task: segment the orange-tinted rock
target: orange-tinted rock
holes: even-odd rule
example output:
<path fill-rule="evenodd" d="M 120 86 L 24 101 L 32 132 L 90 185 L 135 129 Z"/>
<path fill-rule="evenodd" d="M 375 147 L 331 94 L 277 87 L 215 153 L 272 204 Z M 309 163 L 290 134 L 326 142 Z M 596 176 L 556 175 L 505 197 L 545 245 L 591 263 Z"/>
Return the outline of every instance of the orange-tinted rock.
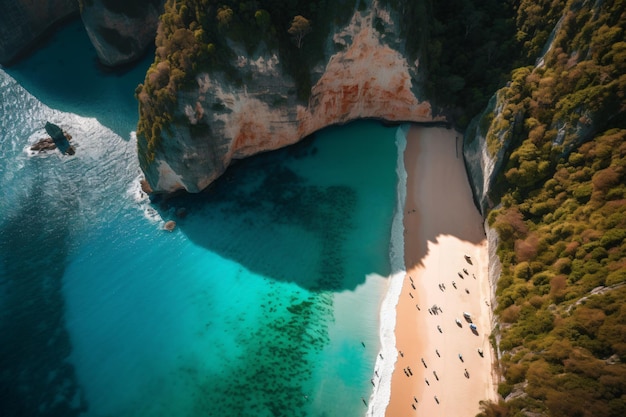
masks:
<path fill-rule="evenodd" d="M 183 188 L 192 192 L 199 191 L 224 172 L 231 161 L 292 144 L 322 128 L 364 118 L 376 118 L 388 121 L 434 122 L 429 102 L 418 100 L 414 92 L 420 89 L 413 83 L 418 70 L 416 62 L 412 64 L 397 50 L 381 42 L 380 35 L 371 25 L 374 14 L 362 15 L 357 13 L 349 25 L 333 36 L 346 44 L 340 51 L 330 55 L 324 68 L 312 69 L 312 79 L 316 80 L 306 106 L 297 101 L 295 83 L 282 70 L 277 57 L 266 51 L 251 57 L 241 48 L 237 66 L 243 77 L 249 81 L 243 86 L 234 85 L 222 75 L 203 73 L 197 77 L 198 91 L 179 95 L 179 113 L 188 120 L 188 125 L 175 125 L 174 134 L 163 139 L 163 145 L 158 151 L 154 162 L 144 172 L 155 190 L 170 192 Z M 207 125 L 207 138 L 190 134 L 190 125 Z"/>

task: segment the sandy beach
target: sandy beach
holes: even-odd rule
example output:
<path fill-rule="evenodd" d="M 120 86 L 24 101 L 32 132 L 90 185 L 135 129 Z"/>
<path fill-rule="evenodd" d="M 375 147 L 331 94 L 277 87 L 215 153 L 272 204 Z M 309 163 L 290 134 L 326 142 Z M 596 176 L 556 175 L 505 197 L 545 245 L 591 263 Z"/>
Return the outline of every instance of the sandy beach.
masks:
<path fill-rule="evenodd" d="M 396 309 L 395 337 L 398 353 L 391 379 L 391 393 L 385 416 L 392 417 L 413 415 L 420 416 L 475 416 L 479 410 L 479 400 L 496 399 L 496 388 L 492 371 L 493 355 L 488 338 L 490 330 L 490 290 L 487 277 L 487 251 L 481 216 L 474 206 L 461 155 L 461 136 L 453 130 L 412 126 L 407 136 L 404 160 L 407 176 L 404 215 L 404 256 L 406 271 Z M 476 331 L 470 330 L 470 319 L 476 327 Z M 469 319 L 464 317 L 464 312 L 469 313 Z"/>

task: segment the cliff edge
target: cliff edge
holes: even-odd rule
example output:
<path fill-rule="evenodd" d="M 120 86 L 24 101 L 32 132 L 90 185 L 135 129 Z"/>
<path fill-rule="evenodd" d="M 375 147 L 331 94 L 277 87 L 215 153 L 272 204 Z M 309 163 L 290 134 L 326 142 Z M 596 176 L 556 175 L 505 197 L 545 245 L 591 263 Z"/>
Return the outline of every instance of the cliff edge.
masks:
<path fill-rule="evenodd" d="M 262 43 L 250 54 L 244 44 L 229 38 L 226 43 L 231 54 L 230 69 L 200 71 L 186 88 L 174 89 L 172 81 L 178 68 L 164 56 L 159 59 L 159 51 L 167 47 L 157 41 L 157 58 L 146 79 L 146 83 L 138 89 L 141 119 L 138 130 L 139 159 L 147 180 L 155 192 L 200 191 L 221 175 L 233 160 L 292 144 L 322 128 L 364 118 L 376 118 L 392 121 L 430 122 L 439 119 L 434 116 L 430 104 L 418 97 L 419 86 L 416 81 L 418 62 L 410 62 L 403 53 L 397 26 L 398 13 L 379 7 L 375 1 L 368 10 L 353 10 L 351 19 L 343 26 L 333 26 L 326 36 L 322 61 L 305 69 L 312 85 L 306 101 L 297 95 L 301 86 L 292 74 L 287 72 L 282 56 L 277 49 Z M 173 92 L 173 112 L 168 114 L 167 124 L 159 125 L 158 98 Z M 303 48 L 295 53 L 306 53 L 307 41 L 304 37 Z"/>

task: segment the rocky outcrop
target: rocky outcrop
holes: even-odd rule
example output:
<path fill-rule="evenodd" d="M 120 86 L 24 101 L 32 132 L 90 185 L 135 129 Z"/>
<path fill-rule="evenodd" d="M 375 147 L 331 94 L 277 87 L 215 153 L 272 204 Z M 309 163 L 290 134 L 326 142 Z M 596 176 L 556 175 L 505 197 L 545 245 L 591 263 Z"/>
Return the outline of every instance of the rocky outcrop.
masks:
<path fill-rule="evenodd" d="M 139 58 L 154 41 L 159 17 L 163 9 L 164 0 L 81 0 L 81 16 L 89 37 L 95 48 L 101 62 L 108 66 L 115 66 L 131 62 Z"/>
<path fill-rule="evenodd" d="M 80 12 L 87 32 L 100 60 L 104 65 L 111 66 L 121 65 L 138 59 L 153 44 L 159 17 L 163 9 L 164 0 L 48 0 L 44 1 L 0 0 L 0 64 L 9 64 L 37 42 L 57 23 Z"/>
<path fill-rule="evenodd" d="M 30 147 L 31 152 L 44 153 L 58 149 L 62 154 L 71 155 L 75 155 L 75 150 L 70 142 L 73 137 L 56 125 L 49 122 L 46 122 L 45 129 L 49 136 L 40 139 Z"/>
<path fill-rule="evenodd" d="M 476 205 L 484 217 L 489 209 L 493 208 L 493 203 L 490 199 L 489 192 L 502 168 L 505 161 L 504 156 L 511 144 L 510 138 L 511 130 L 510 126 L 503 128 L 497 128 L 498 124 L 504 117 L 502 113 L 505 102 L 503 94 L 497 93 L 491 98 L 487 107 L 480 115 L 473 119 L 465 133 L 463 144 L 463 153 L 468 177 Z"/>
<path fill-rule="evenodd" d="M 0 64 L 8 64 L 35 44 L 40 38 L 56 24 L 66 18 L 78 12 L 78 3 L 74 0 L 57 0 L 37 1 L 15 0 L 0 0 Z"/>
<path fill-rule="evenodd" d="M 374 7 L 366 13 L 356 12 L 349 24 L 343 28 L 337 28 L 329 36 L 325 62 L 310 69 L 313 85 L 308 103 L 304 104 L 297 101 L 295 82 L 282 71 L 279 55 L 265 49 L 252 56 L 246 54 L 240 47 L 236 65 L 245 85 L 236 85 L 219 72 L 201 73 L 196 77 L 197 89 L 189 92 L 178 93 L 173 125 L 163 130 L 161 140 L 153 157 L 141 159 L 141 153 L 146 152 L 147 142 L 140 137 L 138 141 L 140 157 L 146 178 L 155 192 L 171 192 L 183 189 L 194 193 L 205 188 L 223 172 L 233 160 L 292 144 L 322 128 L 364 118 L 376 118 L 391 121 L 429 122 L 435 120 L 429 103 L 419 99 L 416 78 L 418 62 L 408 62 L 398 45 L 400 37 L 394 30 L 394 20 L 388 11 Z M 384 34 L 379 33 L 380 21 L 388 28 Z M 374 17 L 378 23 L 377 29 L 373 28 Z"/>

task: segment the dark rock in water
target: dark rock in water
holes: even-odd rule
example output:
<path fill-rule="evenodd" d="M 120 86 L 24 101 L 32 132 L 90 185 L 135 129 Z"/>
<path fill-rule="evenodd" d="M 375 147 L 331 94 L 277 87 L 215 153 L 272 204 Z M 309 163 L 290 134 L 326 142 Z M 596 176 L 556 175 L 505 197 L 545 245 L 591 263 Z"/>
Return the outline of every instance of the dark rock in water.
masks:
<path fill-rule="evenodd" d="M 56 149 L 56 146 L 54 142 L 51 137 L 47 137 L 41 139 L 36 143 L 32 145 L 30 149 L 33 151 L 42 152 L 46 151 L 50 151 Z"/>
<path fill-rule="evenodd" d="M 71 136 L 63 131 L 56 125 L 46 121 L 45 130 L 50 136 L 50 138 L 44 138 L 40 140 L 35 144 L 31 146 L 31 150 L 41 152 L 58 148 L 61 153 L 69 155 L 74 155 L 75 151 L 72 145 L 70 144 Z"/>
<path fill-rule="evenodd" d="M 185 218 L 187 215 L 187 209 L 184 207 L 180 207 L 175 211 L 176 217 L 177 217 L 181 219 Z"/>

